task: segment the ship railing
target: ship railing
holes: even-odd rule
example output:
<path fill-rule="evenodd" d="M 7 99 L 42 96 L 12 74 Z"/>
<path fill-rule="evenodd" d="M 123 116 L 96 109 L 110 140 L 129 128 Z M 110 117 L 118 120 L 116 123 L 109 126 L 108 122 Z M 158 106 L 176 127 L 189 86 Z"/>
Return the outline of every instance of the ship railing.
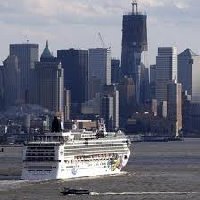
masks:
<path fill-rule="evenodd" d="M 64 138 L 60 136 L 47 136 L 44 135 L 40 136 L 33 136 L 28 139 L 26 143 L 25 141 L 25 145 L 27 143 L 39 143 L 37 142 L 42 143 L 59 143 L 63 144 L 64 142 Z"/>

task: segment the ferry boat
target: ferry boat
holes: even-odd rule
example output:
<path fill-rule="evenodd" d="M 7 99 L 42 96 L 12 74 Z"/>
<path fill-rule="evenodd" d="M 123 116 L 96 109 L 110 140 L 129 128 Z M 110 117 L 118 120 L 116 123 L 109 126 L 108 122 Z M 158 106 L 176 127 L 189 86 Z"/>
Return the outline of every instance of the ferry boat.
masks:
<path fill-rule="evenodd" d="M 107 132 L 104 125 L 101 121 L 96 130 L 77 129 L 75 126 L 72 130 L 66 131 L 62 131 L 58 128 L 54 128 L 53 132 L 43 134 L 43 135 L 35 137 L 24 144 L 23 155 L 23 165 L 21 178 L 25 180 L 40 180 L 63 179 L 107 175 L 119 173 L 127 164 L 130 154 L 130 141 L 122 131 L 112 132 Z"/>

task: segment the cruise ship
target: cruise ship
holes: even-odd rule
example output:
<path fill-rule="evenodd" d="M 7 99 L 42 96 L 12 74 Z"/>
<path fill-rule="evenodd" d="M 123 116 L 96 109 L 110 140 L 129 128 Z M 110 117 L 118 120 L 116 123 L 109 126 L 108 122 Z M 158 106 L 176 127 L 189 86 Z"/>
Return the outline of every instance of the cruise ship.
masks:
<path fill-rule="evenodd" d="M 78 129 L 75 127 L 68 131 L 54 130 L 52 132 L 37 136 L 28 141 L 24 144 L 23 155 L 23 165 L 21 178 L 25 180 L 40 180 L 63 179 L 69 179 L 82 177 L 86 177 L 117 174 L 126 166 L 130 155 L 130 148 L 129 150 L 130 141 L 123 132 L 119 131 L 115 132 L 107 132 L 104 123 L 100 122 L 98 124 L 98 129 L 94 130 Z"/>

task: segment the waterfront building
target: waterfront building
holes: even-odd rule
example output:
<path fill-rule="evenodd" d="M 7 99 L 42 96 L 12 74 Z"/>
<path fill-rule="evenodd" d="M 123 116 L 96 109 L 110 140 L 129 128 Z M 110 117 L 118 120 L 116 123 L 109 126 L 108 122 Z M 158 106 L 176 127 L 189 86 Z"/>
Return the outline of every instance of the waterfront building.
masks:
<path fill-rule="evenodd" d="M 20 71 L 18 65 L 18 59 L 16 56 L 12 55 L 13 56 L 8 56 L 6 60 L 3 63 L 3 68 L 4 86 L 3 84 L 4 92 L 4 97 L 5 107 L 7 108 L 16 104 L 19 103 L 20 97 Z"/>
<path fill-rule="evenodd" d="M 33 80 L 32 75 L 32 69 L 34 69 L 35 65 L 35 61 L 36 63 L 39 59 L 39 45 L 37 44 L 31 44 L 28 43 L 24 44 L 11 44 L 10 47 L 10 55 L 13 56 L 17 56 L 18 60 L 18 65 L 20 72 L 20 82 L 21 86 L 20 87 L 21 97 L 21 101 L 24 103 L 33 103 L 31 94 L 32 96 L 31 88 L 33 87 L 32 84 L 34 84 L 35 80 Z"/>
<path fill-rule="evenodd" d="M 156 97 L 156 65 L 150 65 L 150 97 L 151 99 L 155 99 Z"/>
<path fill-rule="evenodd" d="M 181 84 L 176 82 L 175 80 L 167 85 L 167 115 L 168 119 L 171 123 L 171 131 L 175 136 L 179 136 L 180 132 L 181 129 L 182 131 L 182 86 Z"/>
<path fill-rule="evenodd" d="M 158 49 L 158 55 L 156 58 L 156 98 L 159 104 L 160 103 L 163 101 L 167 101 L 167 84 L 171 82 L 172 80 L 176 80 L 177 78 L 177 51 L 176 47 L 161 47 L 159 48 Z"/>
<path fill-rule="evenodd" d="M 64 122 L 66 122 L 70 120 L 71 118 L 71 91 L 69 90 L 64 89 Z"/>
<path fill-rule="evenodd" d="M 118 59 L 112 58 L 111 63 L 111 83 L 114 84 L 118 84 L 120 81 L 120 60 Z"/>
<path fill-rule="evenodd" d="M 103 86 L 106 85 L 111 85 L 111 49 L 109 48 L 95 48 L 93 49 L 89 49 L 89 69 L 88 88 L 88 94 L 89 100 L 95 98 L 97 93 L 102 93 L 103 91 Z"/>
<path fill-rule="evenodd" d="M 4 66 L 0 65 L 0 111 L 4 110 L 5 108 L 4 93 Z"/>
<path fill-rule="evenodd" d="M 60 113 L 63 118 L 64 100 L 64 70 L 61 65 L 60 61 L 57 60 L 50 52 L 48 46 L 48 41 L 44 50 L 41 56 L 40 60 L 41 61 L 36 63 L 35 68 L 36 86 L 36 90 L 37 104 L 43 106 L 43 107 L 55 112 L 56 113 Z"/>
<path fill-rule="evenodd" d="M 178 82 L 182 84 L 182 90 L 187 92 L 188 95 L 191 95 L 192 99 L 193 102 L 200 103 L 200 60 L 200 56 L 196 54 L 190 49 L 187 49 L 178 55 Z"/>
<path fill-rule="evenodd" d="M 167 114 L 168 109 L 167 111 L 168 107 L 167 101 L 162 101 L 164 102 L 161 102 L 159 106 L 160 106 L 161 112 L 161 117 L 166 118 L 167 118 L 167 116 L 168 112 Z"/>
<path fill-rule="evenodd" d="M 150 98 L 150 89 L 149 74 L 149 69 L 147 68 L 143 65 L 141 65 L 141 71 L 140 86 L 140 101 L 142 105 L 148 104 L 146 103 L 149 102 Z"/>
<path fill-rule="evenodd" d="M 114 102 L 112 101 L 114 101 L 112 96 L 106 95 L 104 96 L 103 96 L 101 104 L 101 115 L 102 117 L 105 121 L 106 129 L 109 130 L 113 130 L 113 106 Z"/>
<path fill-rule="evenodd" d="M 101 113 L 101 100 L 102 94 L 98 93 L 97 93 L 95 97 L 95 98 L 92 99 L 82 104 L 81 113 L 85 115 L 100 115 Z"/>
<path fill-rule="evenodd" d="M 119 92 L 116 86 L 114 85 L 110 85 L 108 86 L 104 86 L 104 88 L 101 107 L 101 114 L 104 119 L 108 129 L 113 130 L 115 130 L 119 128 Z M 108 111 L 108 113 L 105 112 Z"/>
<path fill-rule="evenodd" d="M 138 11 L 138 5 L 136 0 L 132 1 L 132 12 L 123 15 L 122 40 L 122 48 L 121 61 L 121 65 L 122 75 L 125 76 L 131 77 L 133 79 L 135 86 L 135 94 L 137 103 L 140 103 L 140 73 L 141 69 L 142 53 L 148 49 L 147 40 L 147 31 L 146 22 L 147 16 Z"/>
<path fill-rule="evenodd" d="M 119 88 L 120 107 L 120 127 L 124 127 L 127 120 L 133 113 L 135 109 L 135 89 L 135 84 L 132 78 L 130 78 L 125 76 L 121 81 L 118 88 Z"/>
<path fill-rule="evenodd" d="M 151 102 L 152 102 L 152 106 L 151 110 L 153 114 L 153 116 L 157 116 L 158 114 L 158 107 L 157 100 L 156 99 L 152 99 Z"/>
<path fill-rule="evenodd" d="M 183 123 L 183 131 L 185 136 L 192 137 L 199 137 L 200 135 L 200 131 L 199 133 L 200 127 L 200 103 L 192 102 L 187 100 L 184 102 Z"/>
<path fill-rule="evenodd" d="M 66 90 L 70 90 L 71 94 L 71 114 L 73 118 L 77 115 L 81 113 L 81 104 L 87 101 L 88 97 L 88 50 L 83 50 L 70 49 L 66 50 L 58 50 L 57 53 L 57 57 L 58 59 L 61 63 L 64 70 L 64 86 Z"/>

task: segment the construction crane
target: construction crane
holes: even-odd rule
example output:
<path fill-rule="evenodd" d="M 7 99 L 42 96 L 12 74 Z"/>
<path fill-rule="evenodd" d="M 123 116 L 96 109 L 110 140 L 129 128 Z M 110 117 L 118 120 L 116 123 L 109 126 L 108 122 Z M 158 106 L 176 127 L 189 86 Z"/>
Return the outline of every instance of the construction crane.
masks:
<path fill-rule="evenodd" d="M 100 32 L 98 32 L 98 36 L 101 42 L 102 48 L 105 48 L 106 46 L 102 36 Z"/>

